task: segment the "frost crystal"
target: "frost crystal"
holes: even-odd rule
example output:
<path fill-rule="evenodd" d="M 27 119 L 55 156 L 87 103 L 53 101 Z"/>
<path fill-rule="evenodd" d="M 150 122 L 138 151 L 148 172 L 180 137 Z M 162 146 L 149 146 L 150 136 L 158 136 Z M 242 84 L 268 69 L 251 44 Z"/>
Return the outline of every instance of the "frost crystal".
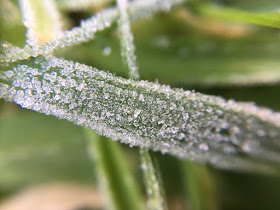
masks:
<path fill-rule="evenodd" d="M 169 87 L 145 81 L 127 80 L 82 64 L 53 57 L 48 58 L 40 57 L 19 61 L 10 64 L 10 69 L 0 74 L 0 96 L 8 101 L 13 101 L 25 108 L 34 110 L 43 113 L 56 116 L 90 128 L 101 134 L 131 145 L 149 148 L 174 155 L 181 158 L 187 158 L 202 162 L 209 162 L 217 166 L 233 168 L 244 168 L 248 169 L 266 162 L 280 163 L 280 113 L 275 113 L 268 109 L 261 108 L 249 103 L 238 103 L 234 101 L 226 101 L 221 98 L 179 89 L 173 89 Z"/>

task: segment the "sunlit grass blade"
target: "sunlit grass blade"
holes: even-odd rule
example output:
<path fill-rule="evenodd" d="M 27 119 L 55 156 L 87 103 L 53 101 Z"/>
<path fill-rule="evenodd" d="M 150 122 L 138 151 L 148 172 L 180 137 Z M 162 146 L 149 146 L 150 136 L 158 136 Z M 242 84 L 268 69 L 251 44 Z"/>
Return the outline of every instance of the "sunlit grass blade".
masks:
<path fill-rule="evenodd" d="M 23 16 L 23 24 L 27 27 L 26 37 L 26 41 L 29 45 L 33 46 L 39 44 L 45 43 L 55 38 L 61 32 L 62 28 L 61 18 L 59 16 L 54 0 L 21 0 L 19 1 L 21 8 L 21 12 Z"/>
<path fill-rule="evenodd" d="M 279 28 L 280 28 L 280 14 L 277 12 L 254 12 L 242 10 L 235 8 L 226 7 L 208 4 L 198 4 L 196 8 L 201 14 L 212 18 L 216 18 L 224 20 L 239 22 L 253 24 L 264 26 Z"/>
<path fill-rule="evenodd" d="M 41 54 L 45 54 L 50 53 L 54 50 L 86 42 L 94 38 L 96 32 L 101 31 L 111 26 L 118 16 L 118 12 L 117 8 L 113 7 L 113 8 L 104 9 L 96 14 L 90 18 L 81 22 L 81 26 L 77 27 L 59 34 L 56 38 L 51 40 L 45 44 L 33 46 L 27 45 L 19 51 L 15 52 L 10 52 L 0 56 L 0 61 L 5 62 L 20 60 L 29 58 L 31 56 L 35 57 Z M 154 13 L 159 11 L 166 10 L 170 9 L 171 6 L 177 4 L 181 3 L 185 0 L 174 0 L 170 1 L 166 0 L 152 0 L 154 1 L 146 0 L 144 1 L 140 0 L 131 2 L 128 6 L 128 10 L 132 20 L 135 20 L 148 17 Z"/>
<path fill-rule="evenodd" d="M 86 138 L 88 139 L 88 143 L 89 155 L 91 156 L 97 176 L 97 182 L 104 196 L 105 205 L 107 209 L 114 210 L 129 210 L 133 209 L 137 210 L 141 210 L 145 209 L 143 205 L 142 199 L 135 184 L 127 167 L 120 149 L 116 142 L 112 142 L 111 140 L 104 137 L 99 136 L 92 131 L 88 129 L 86 131 Z"/>
<path fill-rule="evenodd" d="M 266 170 L 270 164 L 279 164 L 280 160 L 279 156 L 280 114 L 268 109 L 258 107 L 250 103 L 238 103 L 232 100 L 227 101 L 219 97 L 205 95 L 180 89 L 172 89 L 168 86 L 161 85 L 145 81 L 127 80 L 82 64 L 53 57 L 47 58 L 41 56 L 12 63 L 4 67 L 8 70 L 1 73 L 0 97 L 8 101 L 13 101 L 25 108 L 56 116 L 90 128 L 100 134 L 131 145 L 149 148 L 179 157 L 192 159 L 198 162 L 208 162 L 219 167 L 251 170 L 256 169 Z"/>

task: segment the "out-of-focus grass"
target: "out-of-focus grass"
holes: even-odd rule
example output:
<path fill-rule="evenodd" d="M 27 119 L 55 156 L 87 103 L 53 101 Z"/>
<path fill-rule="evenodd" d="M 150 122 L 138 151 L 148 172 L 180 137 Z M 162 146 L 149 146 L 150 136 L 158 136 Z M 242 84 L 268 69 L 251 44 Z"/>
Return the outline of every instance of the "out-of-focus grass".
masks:
<path fill-rule="evenodd" d="M 82 134 L 82 128 L 74 125 L 64 120 L 59 120 L 51 116 L 47 116 L 26 110 L 21 109 L 17 106 L 7 103 L 2 106 L 0 114 L 0 185 L 1 191 L 8 190 L 30 184 L 34 184 L 47 181 L 62 180 L 70 180 L 88 182 L 92 180 L 92 171 L 90 162 L 87 157 Z"/>

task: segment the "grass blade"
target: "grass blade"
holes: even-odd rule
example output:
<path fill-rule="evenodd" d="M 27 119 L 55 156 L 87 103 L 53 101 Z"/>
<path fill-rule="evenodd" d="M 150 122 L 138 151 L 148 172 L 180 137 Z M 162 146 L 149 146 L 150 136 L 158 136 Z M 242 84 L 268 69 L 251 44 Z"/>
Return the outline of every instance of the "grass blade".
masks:
<path fill-rule="evenodd" d="M 161 182 L 161 178 L 159 173 L 159 169 L 155 167 L 155 166 L 150 155 L 148 150 L 146 149 L 141 149 L 140 152 L 141 161 L 141 165 L 144 176 L 144 182 L 145 182 L 148 199 L 147 204 L 149 210 L 162 210 L 167 209 L 167 207 L 166 202 L 164 198 L 164 194 Z"/>
<path fill-rule="evenodd" d="M 210 173 L 206 166 L 202 165 L 195 164 L 188 161 L 184 161 L 186 162 L 183 162 L 183 173 L 186 180 L 185 186 L 187 193 L 189 202 L 189 206 L 190 204 L 192 210 L 205 210 L 203 209 L 211 210 L 215 210 L 219 209 L 218 204 L 217 193 Z"/>
<path fill-rule="evenodd" d="M 57 4 L 60 9 L 64 10 L 68 10 L 77 11 L 92 8 L 96 6 L 97 7 L 105 5 L 112 2 L 114 0 L 78 0 L 80 1 L 72 0 L 57 0 Z"/>
<path fill-rule="evenodd" d="M 138 71 L 138 67 L 136 63 L 136 59 L 134 46 L 133 41 L 133 34 L 131 33 L 130 22 L 127 10 L 127 4 L 128 4 L 126 0 L 117 0 L 117 4 L 119 9 L 120 16 L 118 20 L 119 37 L 120 37 L 121 52 L 124 62 L 125 65 L 129 71 L 129 78 L 134 79 L 140 79 L 140 76 Z"/>
<path fill-rule="evenodd" d="M 100 188 L 103 193 L 107 209 L 114 210 L 132 210 L 130 209 L 141 210 L 145 208 L 142 206 L 141 197 L 137 191 L 139 188 L 136 187 L 134 182 L 124 161 L 119 145 L 104 137 L 99 136 L 92 131 L 87 128 L 86 133 L 89 145 L 88 149 L 96 170 L 98 183 Z"/>
<path fill-rule="evenodd" d="M 254 24 L 258 25 L 271 27 L 280 28 L 280 16 L 278 12 L 249 12 L 238 9 L 219 6 L 208 4 L 201 4 L 203 5 L 198 5 L 196 8 L 200 13 L 209 17 L 221 19 L 238 22 Z"/>

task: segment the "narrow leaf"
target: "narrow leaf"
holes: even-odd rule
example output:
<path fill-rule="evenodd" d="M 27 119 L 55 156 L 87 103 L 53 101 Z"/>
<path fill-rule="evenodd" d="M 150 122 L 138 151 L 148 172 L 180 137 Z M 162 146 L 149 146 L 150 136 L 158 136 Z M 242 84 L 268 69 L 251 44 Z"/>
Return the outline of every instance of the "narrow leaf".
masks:
<path fill-rule="evenodd" d="M 87 129 L 86 134 L 89 144 L 88 149 L 96 170 L 98 182 L 100 188 L 103 193 L 107 209 L 114 210 L 132 210 L 130 209 L 141 210 L 145 208 L 142 205 L 141 198 L 137 189 L 138 189 L 133 181 L 128 169 L 124 161 L 124 158 L 118 145 L 114 142 L 109 139 L 104 138 L 97 135 L 91 130 Z"/>
<path fill-rule="evenodd" d="M 242 10 L 238 9 L 219 6 L 215 5 L 207 4 L 201 4 L 203 5 L 198 5 L 196 8 L 200 13 L 209 17 L 227 20 L 231 21 L 247 23 L 271 27 L 280 28 L 280 14 L 277 12 L 249 12 Z"/>
<path fill-rule="evenodd" d="M 280 164 L 280 145 L 279 141 L 280 135 L 280 113 L 276 113 L 268 109 L 258 107 L 250 103 L 238 103 L 232 100 L 227 101 L 219 97 L 209 96 L 191 91 L 185 91 L 181 89 L 172 89 L 168 86 L 161 85 L 145 81 L 136 81 L 124 79 L 82 64 L 53 57 L 47 58 L 38 55 L 38 57 L 11 63 L 6 67 L 7 71 L 1 73 L 0 97 L 8 101 L 13 101 L 25 108 L 56 116 L 90 128 L 100 134 L 131 145 L 149 148 L 179 157 L 192 159 L 198 162 L 208 162 L 219 167 L 247 169 L 266 169 L 266 164 Z"/>
<path fill-rule="evenodd" d="M 118 20 L 118 25 L 120 41 L 121 49 L 121 53 L 124 60 L 125 66 L 126 64 L 128 71 L 129 69 L 129 77 L 133 79 L 139 79 L 140 77 L 138 70 L 138 67 L 136 63 L 136 59 L 134 46 L 133 41 L 133 35 L 131 31 L 130 25 L 130 21 L 128 16 L 127 7 L 127 1 L 125 0 L 117 0 L 117 4 L 119 9 L 120 16 Z"/>
<path fill-rule="evenodd" d="M 159 173 L 159 169 L 155 167 L 150 154 L 148 150 L 146 149 L 141 149 L 140 152 L 141 161 L 141 165 L 144 176 L 144 182 L 145 182 L 148 199 L 147 204 L 149 210 L 160 210 L 167 209 L 166 204 L 163 193 L 163 189 L 161 183 L 161 178 Z"/>
<path fill-rule="evenodd" d="M 219 208 L 218 200 L 216 191 L 215 184 L 213 181 L 211 174 L 207 167 L 207 166 L 195 164 L 188 161 L 184 161 L 182 165 L 183 171 L 183 177 L 185 177 L 185 186 L 188 198 L 188 206 L 190 206 L 192 210 L 218 210 Z"/>
<path fill-rule="evenodd" d="M 107 4 L 112 2 L 112 0 L 82 0 L 76 1 L 78 0 L 56 0 L 58 7 L 63 10 L 68 10 L 77 11 L 85 9 L 90 9 L 94 7 L 96 7 Z"/>

